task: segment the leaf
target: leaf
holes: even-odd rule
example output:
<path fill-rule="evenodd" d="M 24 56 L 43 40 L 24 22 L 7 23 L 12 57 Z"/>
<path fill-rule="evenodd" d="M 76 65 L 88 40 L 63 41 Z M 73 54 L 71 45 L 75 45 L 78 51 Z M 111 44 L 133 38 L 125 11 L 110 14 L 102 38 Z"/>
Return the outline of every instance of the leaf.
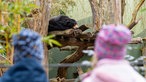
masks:
<path fill-rule="evenodd" d="M 50 35 L 46 37 L 44 37 L 42 41 L 43 41 L 47 43 L 52 47 L 53 47 L 53 43 L 54 44 L 58 46 L 62 46 L 57 40 L 53 39 L 51 39 L 55 37 L 55 35 Z"/>
<path fill-rule="evenodd" d="M 55 35 L 49 35 L 45 37 L 43 37 L 43 41 L 45 41 L 45 42 L 49 40 L 50 39 L 55 37 Z"/>
<path fill-rule="evenodd" d="M 52 34 L 46 37 L 49 39 L 54 38 L 56 36 Z"/>
<path fill-rule="evenodd" d="M 3 20 L 8 25 L 0 24 L 0 38 L 1 38 L 0 42 L 0 46 L 3 46 L 0 49 L 0 55 L 6 55 L 7 52 L 9 52 L 9 50 L 6 51 L 6 47 L 7 48 L 11 49 L 11 40 L 13 34 L 18 33 L 18 25 L 20 25 L 22 26 L 22 24 L 25 20 L 23 16 L 21 15 L 26 14 L 30 13 L 30 12 L 32 9 L 37 7 L 36 5 L 32 3 L 34 1 L 32 0 L 26 0 L 20 1 L 18 4 L 16 1 L 12 2 L 14 1 L 10 2 L 9 0 L 2 0 L 2 2 L 0 4 L 0 9 L 3 15 L 4 14 L 5 16 Z M 8 39 L 7 45 L 5 41 L 2 40 L 6 40 L 6 38 L 9 39 L 10 39 L 9 41 Z M 16 17 L 18 16 L 22 16 L 20 18 Z M 51 42 L 48 44 L 53 45 Z M 19 22 L 18 20 L 19 18 Z M 20 21 L 20 24 L 19 23 Z M 4 45 L 1 45 L 2 44 Z"/>
<path fill-rule="evenodd" d="M 54 44 L 58 46 L 62 46 L 62 44 L 60 44 L 57 40 L 51 39 L 49 41 Z"/>

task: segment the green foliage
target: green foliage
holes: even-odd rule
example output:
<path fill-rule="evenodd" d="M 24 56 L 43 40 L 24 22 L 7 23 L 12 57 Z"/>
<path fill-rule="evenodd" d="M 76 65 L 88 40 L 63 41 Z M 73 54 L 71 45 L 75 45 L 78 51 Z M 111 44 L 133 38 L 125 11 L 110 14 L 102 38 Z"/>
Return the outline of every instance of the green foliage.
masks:
<path fill-rule="evenodd" d="M 56 35 L 50 35 L 48 36 L 43 38 L 43 41 L 50 45 L 52 48 L 54 43 L 56 45 L 58 46 L 62 46 L 59 42 L 53 39 L 55 36 Z"/>
<path fill-rule="evenodd" d="M 18 1 L 20 0 L 14 1 L 2 0 L 0 3 L 0 48 L 1 46 L 0 51 L 0 55 L 11 55 L 6 53 L 12 52 L 11 51 L 11 38 L 13 34 L 18 33 L 21 29 L 21 25 L 24 21 L 25 20 L 25 16 L 23 15 L 26 15 L 30 13 L 32 9 L 36 8 L 37 7 L 36 5 L 32 3 L 32 0 L 28 0 Z"/>
<path fill-rule="evenodd" d="M 7 18 L 2 19 L 7 23 L 9 24 L 7 25 L 5 25 L 1 23 L 0 28 L 1 32 L 2 30 L 5 31 L 7 30 L 10 34 L 10 38 L 11 36 L 11 35 L 17 32 L 17 29 L 16 31 L 18 24 L 19 23 L 15 20 L 19 20 L 17 17 L 18 15 L 22 15 L 21 16 L 25 14 L 23 13 L 30 13 L 32 9 L 36 7 L 34 4 L 30 3 L 30 0 L 25 0 L 21 2 L 12 2 L 2 1 L 0 4 L 0 10 L 2 11 L 2 15 Z M 23 23 L 23 22 L 25 18 L 24 17 L 20 17 L 20 20 L 19 22 L 22 23 Z"/>
<path fill-rule="evenodd" d="M 0 47 L 0 52 L 2 56 L 3 54 L 3 57 L 6 53 L 6 52 L 3 46 L 1 44 Z"/>
<path fill-rule="evenodd" d="M 68 12 L 70 7 L 72 7 L 76 5 L 74 0 L 52 0 L 51 12 L 51 16 L 61 15 L 60 14 L 66 15 L 66 12 Z"/>
<path fill-rule="evenodd" d="M 11 40 L 12 42 L 11 38 L 13 34 L 19 33 L 20 29 L 21 30 L 23 23 L 25 20 L 26 19 L 25 16 L 31 13 L 31 10 L 37 8 L 37 7 L 33 2 L 32 0 L 20 0 L 22 1 L 18 0 L 14 1 L 2 0 L 2 2 L 0 2 L 0 55 L 6 56 L 5 57 L 13 55 L 10 53 L 14 50 L 11 49 L 13 49 L 11 45 Z M 51 39 L 55 36 L 54 35 L 50 35 L 46 37 L 44 37 L 43 41 L 47 43 L 48 43 L 52 48 L 53 44 L 60 46 L 62 45 L 60 43 L 53 39 Z M 66 7 L 69 3 L 66 3 L 68 4 L 65 4 Z M 62 0 L 61 3 L 63 3 Z"/>

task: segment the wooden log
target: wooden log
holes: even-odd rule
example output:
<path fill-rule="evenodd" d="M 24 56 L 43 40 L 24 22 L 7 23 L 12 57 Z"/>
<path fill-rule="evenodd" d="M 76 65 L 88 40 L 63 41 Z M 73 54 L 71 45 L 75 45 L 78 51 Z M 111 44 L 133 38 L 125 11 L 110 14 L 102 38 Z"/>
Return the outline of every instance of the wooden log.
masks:
<path fill-rule="evenodd" d="M 66 29 L 68 30 L 60 31 L 53 31 L 48 33 L 48 34 L 52 34 L 57 36 L 61 35 L 62 36 L 74 37 L 81 34 L 82 32 L 82 30 L 78 29 Z"/>

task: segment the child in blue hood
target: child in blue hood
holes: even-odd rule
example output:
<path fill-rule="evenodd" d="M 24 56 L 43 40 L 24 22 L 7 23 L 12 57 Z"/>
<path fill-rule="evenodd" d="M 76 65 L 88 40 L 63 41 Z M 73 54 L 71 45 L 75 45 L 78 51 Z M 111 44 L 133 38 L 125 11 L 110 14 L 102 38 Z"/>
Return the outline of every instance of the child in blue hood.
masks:
<path fill-rule="evenodd" d="M 15 50 L 14 51 L 14 65 L 8 69 L 0 79 L 0 82 L 48 82 L 48 79 L 46 74 L 41 63 L 44 57 L 43 49 L 43 45 L 41 40 L 41 36 L 37 33 L 29 29 L 24 29 L 18 34 L 13 36 L 13 43 L 12 43 L 13 45 Z"/>

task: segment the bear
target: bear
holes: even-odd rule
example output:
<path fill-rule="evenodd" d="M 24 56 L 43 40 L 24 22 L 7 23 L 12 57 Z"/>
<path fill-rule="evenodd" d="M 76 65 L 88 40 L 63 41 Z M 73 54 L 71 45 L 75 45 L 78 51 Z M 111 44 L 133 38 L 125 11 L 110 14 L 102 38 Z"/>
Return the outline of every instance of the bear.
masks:
<path fill-rule="evenodd" d="M 76 20 L 64 15 L 58 15 L 60 16 L 56 16 L 50 19 L 49 22 L 48 28 L 48 32 L 55 31 L 61 31 L 73 28 L 74 29 L 78 28 L 77 21 Z"/>

